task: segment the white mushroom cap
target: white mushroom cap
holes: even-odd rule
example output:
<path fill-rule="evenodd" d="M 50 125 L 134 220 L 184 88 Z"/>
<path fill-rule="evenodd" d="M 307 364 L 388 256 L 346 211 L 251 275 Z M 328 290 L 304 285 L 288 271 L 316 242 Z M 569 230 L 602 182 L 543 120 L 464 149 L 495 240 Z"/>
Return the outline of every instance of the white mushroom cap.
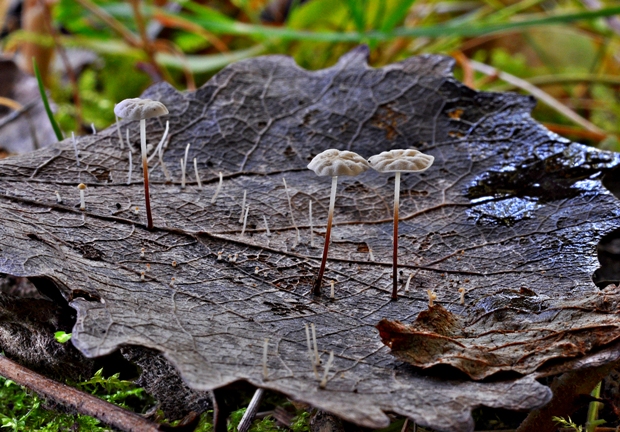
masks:
<path fill-rule="evenodd" d="M 355 176 L 360 174 L 370 168 L 368 162 L 362 157 L 356 153 L 349 151 L 341 151 L 334 149 L 328 149 L 319 154 L 314 157 L 307 167 L 315 172 L 319 176 Z"/>
<path fill-rule="evenodd" d="M 138 120 L 150 118 L 168 114 L 169 112 L 165 105 L 161 102 L 148 99 L 130 98 L 131 99 L 126 99 L 117 104 L 114 109 L 114 113 L 119 117 L 129 120 Z"/>
<path fill-rule="evenodd" d="M 413 149 L 397 149 L 395 150 L 387 151 L 371 157 L 368 161 L 373 169 L 380 172 L 422 172 L 428 169 L 432 164 L 434 160 L 433 156 L 425 154 Z"/>

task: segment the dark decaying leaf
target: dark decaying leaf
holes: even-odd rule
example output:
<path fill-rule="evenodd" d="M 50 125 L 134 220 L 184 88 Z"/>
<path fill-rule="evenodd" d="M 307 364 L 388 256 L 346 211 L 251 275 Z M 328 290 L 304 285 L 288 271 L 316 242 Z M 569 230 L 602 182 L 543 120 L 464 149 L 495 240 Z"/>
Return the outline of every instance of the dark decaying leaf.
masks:
<path fill-rule="evenodd" d="M 124 345 L 139 345 L 162 351 L 192 388 L 206 390 L 239 380 L 282 392 L 366 427 L 386 426 L 388 410 L 444 431 L 472 430 L 471 408 L 481 405 L 525 410 L 549 401 L 551 391 L 533 378 L 541 366 L 586 356 L 619 339 L 618 290 L 599 291 L 590 278 L 597 267 L 596 246 L 602 236 L 620 226 L 617 201 L 601 184 L 602 174 L 620 163 L 618 155 L 575 144 L 548 132 L 529 117 L 534 100 L 520 95 L 477 93 L 451 78 L 451 59 L 425 55 L 379 69 L 367 67 L 365 48 L 357 48 L 329 69 L 313 72 L 302 70 L 288 57 L 272 56 L 240 62 L 223 70 L 195 93 L 180 93 L 164 83 L 151 88 L 144 96 L 163 101 L 170 109 L 170 141 L 163 156 L 174 181 L 166 183 L 162 167 L 154 160 L 150 175 L 155 230 L 146 231 L 142 187 L 137 163 L 129 186 L 127 149 L 121 151 L 114 127 L 78 141 L 81 165 L 77 166 L 71 142 L 0 162 L 1 271 L 12 275 L 46 277 L 54 282 L 78 313 L 72 341 L 87 356 L 104 355 Z M 319 264 L 330 189 L 330 179 L 317 177 L 304 167 L 313 156 L 328 148 L 350 149 L 366 157 L 388 149 L 414 147 L 435 157 L 435 164 L 423 174 L 402 176 L 400 237 L 401 299 L 390 302 L 393 176 L 372 172 L 340 179 L 324 296 L 312 297 L 310 284 Z M 426 373 L 420 368 L 448 364 L 479 380 L 502 371 L 523 377 L 480 382 Z M 315 375 L 307 349 L 305 324 L 315 324 L 321 365 Z M 149 143 L 156 144 L 162 134 L 165 117 L 147 121 Z M 182 190 L 179 164 L 189 142 L 188 187 Z M 86 212 L 79 211 L 78 181 L 88 184 Z M 137 122 L 122 122 L 122 133 L 128 128 L 135 150 L 139 139 Z M 335 355 L 324 390 L 319 386 L 330 351 Z M 453 324 L 438 344 L 441 325 L 430 325 L 429 321 L 447 319 Z M 310 243 L 308 203 L 314 203 L 314 248 Z M 249 210 L 245 234 L 240 221 L 244 191 Z M 429 310 L 426 290 L 434 290 L 439 305 Z M 263 340 L 268 339 L 267 376 L 263 376 Z M 211 203 L 221 171 L 225 180 L 215 204 Z M 202 182 L 199 190 L 191 162 L 196 157 Z M 336 300 L 329 299 L 329 280 L 335 280 Z M 459 304 L 459 287 L 466 289 L 465 305 Z M 292 207 L 291 215 L 282 178 L 286 179 Z M 384 345 L 375 326 L 380 323 L 382 335 L 394 352 Z M 403 286 L 413 273 L 409 292 Z M 64 200 L 56 204 L 56 189 Z"/>

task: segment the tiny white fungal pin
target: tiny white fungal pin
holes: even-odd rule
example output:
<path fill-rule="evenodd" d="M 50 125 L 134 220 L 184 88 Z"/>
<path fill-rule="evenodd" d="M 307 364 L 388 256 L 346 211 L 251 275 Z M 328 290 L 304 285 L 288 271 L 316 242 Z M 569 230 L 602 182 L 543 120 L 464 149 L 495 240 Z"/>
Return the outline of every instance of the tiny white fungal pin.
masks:
<path fill-rule="evenodd" d="M 460 304 L 463 305 L 465 304 L 465 289 L 462 287 L 461 286 L 458 290 L 458 291 L 460 294 Z"/>
<path fill-rule="evenodd" d="M 333 363 L 334 355 L 333 351 L 330 351 L 330 354 L 327 362 L 325 367 L 323 377 L 320 383 L 320 388 L 324 389 L 326 387 L 328 374 L 332 364 Z"/>
<path fill-rule="evenodd" d="M 176 267 L 177 266 L 177 262 L 176 261 L 172 261 L 172 267 Z"/>
<path fill-rule="evenodd" d="M 137 214 L 139 214 L 139 208 L 137 205 L 134 209 L 134 213 Z"/>
<path fill-rule="evenodd" d="M 143 259 L 145 258 L 145 248 L 141 248 L 140 254 L 140 258 Z"/>
<path fill-rule="evenodd" d="M 313 225 L 312 206 L 312 200 L 309 200 L 309 214 L 310 234 L 310 246 L 314 248 L 314 244 Z"/>
<path fill-rule="evenodd" d="M 407 280 L 404 291 L 407 293 L 409 292 L 410 282 L 413 276 L 413 274 L 410 274 Z"/>
<path fill-rule="evenodd" d="M 330 296 L 333 301 L 335 298 L 335 288 L 334 290 L 335 285 L 335 281 L 333 280 L 332 279 L 330 283 L 331 285 L 330 292 Z"/>
<path fill-rule="evenodd" d="M 170 282 L 169 284 L 171 287 L 174 286 L 176 279 L 175 277 L 172 277 Z"/>
<path fill-rule="evenodd" d="M 247 190 L 244 190 L 243 193 L 243 197 L 241 205 L 241 211 L 239 221 L 239 223 L 242 223 L 243 221 L 244 212 L 245 208 L 246 198 L 247 194 Z"/>
<path fill-rule="evenodd" d="M 241 234 L 241 236 L 244 236 L 245 231 L 247 223 L 247 219 L 249 211 L 250 206 L 248 205 L 247 204 L 245 214 L 243 220 L 243 226 Z"/>
<path fill-rule="evenodd" d="M 257 274 L 259 274 L 260 268 L 257 266 L 256 265 L 254 273 Z"/>
<path fill-rule="evenodd" d="M 267 236 L 271 236 L 271 235 L 268 224 L 267 219 L 265 215 L 263 215 L 264 223 L 265 224 L 266 232 Z"/>
<path fill-rule="evenodd" d="M 297 235 L 297 241 L 296 245 L 300 243 L 300 233 L 298 228 L 294 217 L 291 199 L 288 190 L 286 181 L 284 177 L 282 178 L 289 206 L 289 210 L 291 215 L 291 219 Z"/>
<path fill-rule="evenodd" d="M 185 163 L 183 158 L 181 158 L 180 161 L 181 168 L 182 174 L 181 188 L 184 189 L 185 187 L 185 180 L 186 176 L 185 167 Z"/>
<path fill-rule="evenodd" d="M 119 119 L 117 115 L 115 113 L 115 118 L 116 122 L 117 130 L 118 135 L 120 144 L 120 150 L 124 150 L 124 140 L 123 142 L 122 134 L 120 128 Z"/>
<path fill-rule="evenodd" d="M 372 248 L 369 245 L 368 249 L 369 253 L 369 257 L 370 261 L 375 261 L 375 259 Z"/>
<path fill-rule="evenodd" d="M 198 189 L 202 189 L 201 179 L 200 178 L 197 164 L 197 160 L 195 157 L 193 160 L 194 170 L 195 168 L 195 174 L 197 182 L 197 185 Z"/>
<path fill-rule="evenodd" d="M 59 192 L 60 191 L 55 191 L 56 199 L 56 200 L 58 204 L 62 204 L 62 198 Z"/>
<path fill-rule="evenodd" d="M 223 259 L 223 251 L 219 251 L 217 255 L 217 260 L 220 261 Z"/>
<path fill-rule="evenodd" d="M 223 181 L 223 176 L 222 172 L 219 172 L 219 183 L 213 196 L 211 200 L 212 205 L 214 203 L 215 203 L 220 191 L 222 187 Z"/>
<path fill-rule="evenodd" d="M 315 364 L 319 366 L 320 362 L 318 351 L 316 336 L 316 331 L 315 324 L 311 322 L 311 329 L 313 341 L 315 360 Z"/>
<path fill-rule="evenodd" d="M 76 161 L 77 163 L 77 167 L 80 167 L 79 153 L 77 147 L 77 143 L 74 132 L 73 131 L 71 132 L 72 136 L 72 141 L 74 149 Z"/>
<path fill-rule="evenodd" d="M 132 171 L 133 167 L 132 158 L 132 154 L 130 150 L 128 153 L 129 162 L 128 177 L 127 181 L 127 185 L 130 185 L 131 183 Z"/>
<path fill-rule="evenodd" d="M 309 357 L 315 377 L 316 378 L 318 379 L 318 374 L 312 350 L 311 342 L 310 338 L 309 327 L 307 323 L 304 324 L 305 328 L 305 329 L 307 344 L 308 353 Z"/>
<path fill-rule="evenodd" d="M 126 137 L 127 145 L 130 151 L 132 150 L 132 149 L 129 137 L 129 129 L 126 129 Z"/>
<path fill-rule="evenodd" d="M 268 350 L 269 338 L 265 338 L 264 340 L 263 353 L 263 378 L 266 380 L 268 378 L 267 361 Z"/>
<path fill-rule="evenodd" d="M 144 281 L 145 279 L 145 271 L 141 271 L 141 275 L 140 277 L 141 281 Z"/>

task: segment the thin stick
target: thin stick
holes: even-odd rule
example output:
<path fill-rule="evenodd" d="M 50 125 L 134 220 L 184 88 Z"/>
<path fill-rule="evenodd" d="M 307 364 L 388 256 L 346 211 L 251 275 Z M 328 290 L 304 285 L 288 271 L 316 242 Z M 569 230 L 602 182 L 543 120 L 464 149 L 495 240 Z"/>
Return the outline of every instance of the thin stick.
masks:
<path fill-rule="evenodd" d="M 127 185 L 130 185 L 131 183 L 132 172 L 133 166 L 132 159 L 132 155 L 131 151 L 128 151 L 129 163 L 128 177 L 127 181 Z"/>
<path fill-rule="evenodd" d="M 74 132 L 73 131 L 71 132 L 72 136 L 72 141 L 74 149 L 76 161 L 77 163 L 77 167 L 80 167 L 79 155 L 77 145 L 77 143 Z"/>
<path fill-rule="evenodd" d="M 268 347 L 269 342 L 269 338 L 265 338 L 264 340 L 263 353 L 263 377 L 266 381 L 268 377 L 267 363 Z"/>
<path fill-rule="evenodd" d="M 271 235 L 268 224 L 267 219 L 265 215 L 263 215 L 264 223 L 265 224 L 266 232 L 267 236 L 271 236 Z"/>
<path fill-rule="evenodd" d="M 172 181 L 170 173 L 166 166 L 164 161 L 163 158 L 163 152 L 164 148 L 162 145 L 159 150 L 159 160 L 166 179 L 166 182 L 170 182 Z"/>
<path fill-rule="evenodd" d="M 62 384 L 38 374 L 16 363 L 2 355 L 0 359 L 0 375 L 30 389 L 44 398 L 55 402 L 63 406 L 68 407 L 82 414 L 92 416 L 106 424 L 122 430 L 129 430 L 149 432 L 159 431 L 159 425 L 151 422 L 139 415 L 72 387 Z"/>
<path fill-rule="evenodd" d="M 320 364 L 320 360 L 319 358 L 317 342 L 316 335 L 316 331 L 315 324 L 311 322 L 311 330 L 312 334 L 314 351 L 315 357 L 315 364 L 318 365 Z"/>
<path fill-rule="evenodd" d="M 246 198 L 247 194 L 247 190 L 244 190 L 243 193 L 243 197 L 241 205 L 241 211 L 239 221 L 239 223 L 242 223 L 243 221 L 244 212 L 245 208 Z"/>
<path fill-rule="evenodd" d="M 97 133 L 97 131 L 95 127 L 94 123 L 91 123 L 91 127 L 93 135 L 96 135 Z"/>
<path fill-rule="evenodd" d="M 246 208 L 245 215 L 243 219 L 243 226 L 241 234 L 241 236 L 244 236 L 245 231 L 247 223 L 247 219 L 249 211 L 250 206 L 248 205 Z"/>
<path fill-rule="evenodd" d="M 124 150 L 124 143 L 122 135 L 120 128 L 120 125 L 118 116 L 115 115 L 117 130 L 118 135 L 120 144 L 120 149 L 123 150 Z"/>
<path fill-rule="evenodd" d="M 153 223 L 150 204 L 149 184 L 148 169 L 148 165 L 146 155 L 146 123 L 145 119 L 141 119 L 140 122 L 141 148 L 142 163 L 144 179 L 145 202 L 147 217 L 147 229 L 153 229 Z"/>
<path fill-rule="evenodd" d="M 223 181 L 223 176 L 222 172 L 219 172 L 219 183 L 213 196 L 211 200 L 212 205 L 214 203 L 215 203 L 219 193 L 222 187 Z"/>
<path fill-rule="evenodd" d="M 241 419 L 237 428 L 237 432 L 247 432 L 250 428 L 255 417 L 261 402 L 264 395 L 264 389 L 259 388 L 255 392 L 244 414 Z"/>
<path fill-rule="evenodd" d="M 324 374 L 320 384 L 320 388 L 324 388 L 326 387 L 328 374 L 332 364 L 333 363 L 334 355 L 333 351 L 330 351 L 330 354 L 324 370 Z"/>
<path fill-rule="evenodd" d="M 333 217 L 335 202 L 336 191 L 337 181 L 337 176 L 332 176 L 332 182 L 330 198 L 330 205 L 328 214 L 328 218 L 325 237 L 325 241 L 321 265 L 319 273 L 314 285 L 313 290 L 313 294 L 319 296 L 321 295 L 322 280 L 326 264 L 327 257 L 330 239 L 331 229 Z"/>
<path fill-rule="evenodd" d="M 395 172 L 395 184 L 394 207 L 393 237 L 393 283 L 392 300 L 397 300 L 398 296 L 397 292 L 398 290 L 398 231 L 399 209 L 400 180 L 400 172 Z"/>
<path fill-rule="evenodd" d="M 167 119 L 165 130 L 160 141 L 151 155 L 147 159 L 149 163 L 153 160 L 156 155 L 160 152 L 160 149 L 162 149 L 166 140 L 168 136 L 169 128 L 169 122 Z"/>
<path fill-rule="evenodd" d="M 575 123 L 590 131 L 598 133 L 605 133 L 600 128 L 584 118 L 550 95 L 527 81 L 510 74 L 497 69 L 491 66 L 470 59 L 469 62 L 473 69 L 486 75 L 495 76 L 504 81 L 516 87 L 526 91 L 539 100 Z"/>
<path fill-rule="evenodd" d="M 288 202 L 292 221 L 294 227 L 296 231 L 297 237 L 297 244 L 301 243 L 300 242 L 300 233 L 298 228 L 294 217 L 291 199 L 288 190 L 285 178 L 283 176 L 283 181 Z"/>
<path fill-rule="evenodd" d="M 184 160 L 182 157 L 180 160 L 180 163 L 182 174 L 181 188 L 184 189 L 185 187 L 185 165 Z"/>
<path fill-rule="evenodd" d="M 200 178 L 198 169 L 197 164 L 197 160 L 195 157 L 193 160 L 193 164 L 194 164 L 196 180 L 197 180 L 198 189 L 202 189 L 201 179 Z"/>
<path fill-rule="evenodd" d="M 310 233 L 310 246 L 314 248 L 314 244 L 313 225 L 312 204 L 312 200 L 309 200 L 309 213 Z"/>

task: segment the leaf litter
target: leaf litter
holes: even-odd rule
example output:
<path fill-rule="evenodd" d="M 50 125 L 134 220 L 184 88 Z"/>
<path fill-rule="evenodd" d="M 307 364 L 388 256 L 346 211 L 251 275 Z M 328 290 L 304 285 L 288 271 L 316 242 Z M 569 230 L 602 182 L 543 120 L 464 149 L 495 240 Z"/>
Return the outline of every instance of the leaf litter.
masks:
<path fill-rule="evenodd" d="M 393 411 L 439 430 L 473 431 L 472 408 L 482 405 L 518 410 L 534 409 L 550 401 L 551 390 L 534 379 L 551 363 L 557 372 L 613 344 L 620 335 L 617 288 L 598 290 L 591 278 L 598 266 L 596 247 L 602 237 L 620 226 L 618 201 L 601 183 L 602 175 L 620 163 L 619 155 L 575 144 L 547 131 L 529 117 L 535 101 L 520 95 L 476 92 L 451 77 L 452 59 L 427 54 L 375 70 L 366 64 L 367 49 L 359 46 L 330 68 L 309 73 L 284 56 L 261 57 L 230 65 L 195 92 L 180 93 L 167 84 L 154 85 L 142 96 L 165 103 L 171 115 L 147 121 L 148 143 L 156 144 L 170 121 L 169 140 L 162 159 L 151 164 L 151 201 L 155 230 L 146 230 L 141 176 L 137 164 L 129 185 L 127 149 L 121 150 L 115 126 L 78 141 L 79 167 L 71 140 L 28 154 L 0 161 L 0 249 L 0 272 L 51 279 L 78 314 L 71 342 L 89 357 L 104 355 L 130 344 L 162 351 L 193 389 L 208 390 L 241 380 L 288 395 L 366 427 L 386 427 Z M 401 183 L 398 301 L 391 301 L 393 177 L 371 172 L 340 180 L 325 285 L 334 280 L 335 299 L 311 295 L 312 283 L 319 266 L 331 186 L 305 168 L 313 156 L 329 148 L 353 151 L 367 158 L 389 149 L 416 148 L 435 157 L 435 164 L 425 173 L 404 176 Z M 182 189 L 180 163 L 190 142 L 189 159 L 196 158 L 202 188 L 190 169 Z M 121 126 L 137 155 L 139 139 L 137 122 L 122 121 Z M 87 184 L 86 211 L 80 211 L 77 183 Z M 306 337 L 306 326 L 314 325 L 316 345 Z M 314 244 L 310 234 L 310 202 L 313 210 Z M 437 295 L 431 308 L 427 291 Z M 334 360 L 325 372 L 331 351 Z"/>

